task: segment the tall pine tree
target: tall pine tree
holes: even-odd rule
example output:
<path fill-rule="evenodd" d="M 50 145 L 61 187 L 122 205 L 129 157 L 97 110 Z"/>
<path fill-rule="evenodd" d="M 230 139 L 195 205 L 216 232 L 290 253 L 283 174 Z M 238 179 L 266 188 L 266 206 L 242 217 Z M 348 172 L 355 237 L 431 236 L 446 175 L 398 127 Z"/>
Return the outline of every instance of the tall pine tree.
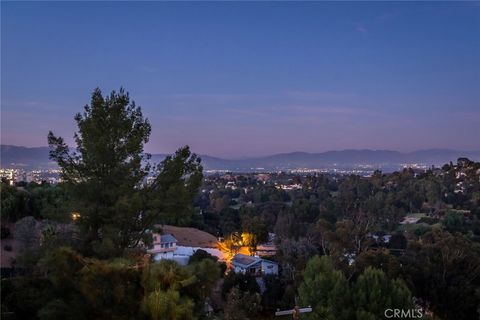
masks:
<path fill-rule="evenodd" d="M 124 249 L 133 247 L 149 242 L 149 232 L 157 222 L 189 223 L 193 211 L 192 204 L 193 198 L 201 183 L 202 177 L 202 169 L 199 158 L 190 152 L 188 146 L 180 149 L 172 156 L 167 157 L 154 171 L 147 162 L 149 155 L 144 153 L 144 144 L 148 142 L 151 130 L 148 120 L 144 118 L 140 107 L 136 106 L 127 93 L 122 88 L 118 93 L 114 91 L 105 98 L 98 88 L 92 94 L 90 105 L 85 105 L 83 113 L 78 113 L 75 117 L 78 129 L 74 136 L 76 148 L 72 153 L 63 139 L 50 132 L 48 138 L 51 159 L 55 160 L 61 168 L 61 176 L 72 199 L 72 206 L 79 213 L 75 217 L 83 232 L 84 238 L 84 254 L 102 257 L 111 257 L 121 255 Z M 149 172 L 156 176 L 156 180 L 149 186 L 144 183 Z"/>

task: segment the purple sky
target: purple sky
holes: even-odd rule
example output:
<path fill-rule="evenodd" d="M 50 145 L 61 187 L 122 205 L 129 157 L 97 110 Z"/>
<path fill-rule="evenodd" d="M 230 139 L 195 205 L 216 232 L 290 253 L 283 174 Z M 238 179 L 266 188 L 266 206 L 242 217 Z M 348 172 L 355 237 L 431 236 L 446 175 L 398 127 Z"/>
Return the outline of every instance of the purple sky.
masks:
<path fill-rule="evenodd" d="M 105 93 L 124 85 L 152 123 L 153 130 L 147 152 L 171 152 L 188 143 L 196 153 L 227 157 L 254 156 L 293 151 L 317 152 L 331 150 L 368 148 L 407 151 L 425 148 L 480 149 L 480 4 L 475 2 L 323 3 L 240 3 L 78 2 L 2 2 L 1 23 L 1 143 L 44 147 L 49 129 L 71 141 L 75 128 L 73 117 L 88 102 L 91 91 L 98 85 Z"/>

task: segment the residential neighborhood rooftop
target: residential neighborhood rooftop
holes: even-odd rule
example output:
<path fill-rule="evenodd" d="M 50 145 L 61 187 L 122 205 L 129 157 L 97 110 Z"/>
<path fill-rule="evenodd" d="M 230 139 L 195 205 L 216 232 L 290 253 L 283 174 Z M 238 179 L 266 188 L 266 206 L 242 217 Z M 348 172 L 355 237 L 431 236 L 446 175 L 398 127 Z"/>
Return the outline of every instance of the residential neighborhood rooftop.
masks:
<path fill-rule="evenodd" d="M 232 261 L 232 263 L 246 267 L 250 266 L 253 264 L 257 263 L 262 260 L 262 259 L 258 257 L 250 256 L 242 254 L 238 254 L 236 255 L 235 255 Z"/>

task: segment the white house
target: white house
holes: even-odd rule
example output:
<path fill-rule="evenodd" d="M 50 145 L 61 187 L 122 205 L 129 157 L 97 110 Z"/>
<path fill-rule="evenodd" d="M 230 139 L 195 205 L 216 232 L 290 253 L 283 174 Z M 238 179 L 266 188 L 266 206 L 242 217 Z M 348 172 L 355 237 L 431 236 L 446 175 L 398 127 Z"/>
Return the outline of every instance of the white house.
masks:
<path fill-rule="evenodd" d="M 216 257 L 221 261 L 225 261 L 226 259 L 225 253 L 217 248 L 217 241 L 214 236 L 198 229 L 177 227 L 166 225 L 160 226 L 164 234 L 154 233 L 152 234 L 153 240 L 153 247 L 147 250 L 151 255 L 152 253 L 154 261 L 159 261 L 163 259 L 173 260 L 182 265 L 186 265 L 193 254 L 199 249 L 203 250 Z"/>
<path fill-rule="evenodd" d="M 154 254 L 153 258 L 155 261 L 159 261 L 163 259 L 173 260 L 182 265 L 187 265 L 190 258 L 197 250 L 203 250 L 219 259 L 219 261 L 225 261 L 225 254 L 221 251 L 219 249 L 213 248 L 189 247 L 185 246 L 176 246 L 174 251 L 163 252 Z"/>
<path fill-rule="evenodd" d="M 153 254 L 171 252 L 175 251 L 177 246 L 177 240 L 173 235 L 169 234 L 162 235 L 154 233 L 153 236 L 153 248 L 152 248 L 148 251 Z"/>
<path fill-rule="evenodd" d="M 238 254 L 233 257 L 232 262 L 232 267 L 235 272 L 238 273 L 248 274 L 256 276 L 271 274 L 278 275 L 278 264 L 275 262 L 260 258 L 260 257 L 244 255 L 245 254 Z"/>
<path fill-rule="evenodd" d="M 263 259 L 262 260 L 262 273 L 265 275 L 270 274 L 277 275 L 278 273 L 278 264 L 275 262 L 269 260 Z"/>

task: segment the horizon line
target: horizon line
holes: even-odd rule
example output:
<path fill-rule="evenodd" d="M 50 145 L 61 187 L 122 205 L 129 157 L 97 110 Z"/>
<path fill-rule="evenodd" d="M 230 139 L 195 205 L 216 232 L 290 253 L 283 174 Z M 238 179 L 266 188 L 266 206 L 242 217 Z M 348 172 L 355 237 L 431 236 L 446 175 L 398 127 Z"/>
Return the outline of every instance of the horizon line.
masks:
<path fill-rule="evenodd" d="M 436 147 L 427 148 L 415 149 L 408 151 L 402 151 L 391 149 L 358 148 L 334 149 L 323 151 L 300 151 L 298 150 L 273 153 L 261 155 L 232 156 L 219 156 L 206 153 L 198 153 L 193 151 L 190 146 L 190 151 L 201 157 L 204 156 L 226 160 L 243 160 L 290 154 L 299 153 L 314 155 L 315 154 L 320 154 L 332 152 L 364 151 L 381 152 L 396 152 L 402 154 L 408 154 L 417 152 L 428 151 L 443 151 L 467 153 L 476 152 L 480 152 L 480 149 L 461 150 L 457 149 Z M 17 147 L 30 149 L 50 148 L 47 146 L 28 146 L 11 144 L 7 144 L 1 143 L 0 145 L 3 147 Z M 160 152 L 156 151 L 154 152 L 144 152 L 145 154 L 156 155 L 170 155 L 175 153 L 175 151 L 171 152 Z"/>

